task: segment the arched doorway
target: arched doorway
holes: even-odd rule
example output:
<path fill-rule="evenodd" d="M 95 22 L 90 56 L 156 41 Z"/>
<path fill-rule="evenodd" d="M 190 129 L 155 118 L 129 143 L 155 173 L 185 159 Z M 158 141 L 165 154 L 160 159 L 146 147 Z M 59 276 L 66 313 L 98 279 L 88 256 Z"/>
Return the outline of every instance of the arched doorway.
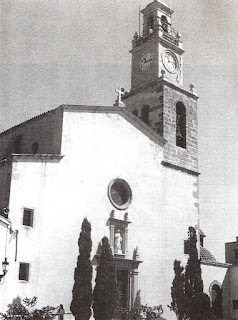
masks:
<path fill-rule="evenodd" d="M 221 317 L 222 315 L 222 291 L 220 285 L 217 283 L 213 283 L 215 284 L 211 284 L 210 294 L 211 298 L 211 305 L 215 316 L 217 317 Z"/>

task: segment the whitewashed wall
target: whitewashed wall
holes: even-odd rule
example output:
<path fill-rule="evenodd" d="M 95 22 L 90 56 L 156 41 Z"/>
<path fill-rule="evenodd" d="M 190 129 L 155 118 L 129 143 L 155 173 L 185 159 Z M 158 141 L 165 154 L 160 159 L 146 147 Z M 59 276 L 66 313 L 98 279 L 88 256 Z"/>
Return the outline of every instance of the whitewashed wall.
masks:
<path fill-rule="evenodd" d="M 196 224 L 196 213 L 194 193 L 196 189 L 196 177 L 162 166 L 162 148 L 152 141 L 120 116 L 115 114 L 70 112 L 64 111 L 62 149 L 63 158 L 60 162 L 46 161 L 24 161 L 19 158 L 13 165 L 14 174 L 11 186 L 10 210 L 14 228 L 19 230 L 18 256 L 14 262 L 14 241 L 9 249 L 10 269 L 0 294 L 1 310 L 18 295 L 23 298 L 37 296 L 40 306 L 50 305 L 57 306 L 62 303 L 68 313 L 72 295 L 73 277 L 78 251 L 77 243 L 83 217 L 87 217 L 92 224 L 93 256 L 96 252 L 99 240 L 105 235 L 109 237 L 109 228 L 106 223 L 113 208 L 107 196 L 108 186 L 113 178 L 122 178 L 128 182 L 132 190 L 132 204 L 126 211 L 116 211 L 116 217 L 122 218 L 127 210 L 131 223 L 129 227 L 129 257 L 132 258 L 133 249 L 138 245 L 142 263 L 139 267 L 140 286 L 143 303 L 154 305 L 163 304 L 165 311 L 164 317 L 175 318 L 166 306 L 170 303 L 170 288 L 174 276 L 173 269 L 173 259 L 184 259 L 183 250 L 183 242 L 187 237 L 188 226 Z M 33 229 L 22 225 L 23 207 L 33 208 L 35 212 Z M 26 283 L 18 280 L 19 262 L 30 262 L 30 280 Z"/>

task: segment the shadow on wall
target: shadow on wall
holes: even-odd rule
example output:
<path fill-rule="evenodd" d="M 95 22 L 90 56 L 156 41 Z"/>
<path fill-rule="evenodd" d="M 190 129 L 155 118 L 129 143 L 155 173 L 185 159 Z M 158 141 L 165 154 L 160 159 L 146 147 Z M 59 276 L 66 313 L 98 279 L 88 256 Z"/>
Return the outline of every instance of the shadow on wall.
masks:
<path fill-rule="evenodd" d="M 222 285 L 222 300 L 223 314 L 224 318 L 230 318 L 231 316 L 231 309 L 232 311 L 231 304 L 230 287 L 230 268 L 228 269 L 223 282 Z"/>

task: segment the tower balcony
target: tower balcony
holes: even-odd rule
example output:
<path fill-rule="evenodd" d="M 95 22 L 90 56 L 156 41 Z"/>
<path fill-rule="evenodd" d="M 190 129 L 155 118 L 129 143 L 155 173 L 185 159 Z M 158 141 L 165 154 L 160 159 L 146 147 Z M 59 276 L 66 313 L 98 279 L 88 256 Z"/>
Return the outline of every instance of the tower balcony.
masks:
<path fill-rule="evenodd" d="M 169 42 L 175 46 L 181 49 L 182 49 L 182 44 L 181 37 L 180 33 L 175 31 L 173 27 L 169 24 L 165 22 L 158 18 L 159 22 L 158 20 L 159 23 L 153 27 L 154 26 L 149 26 L 147 30 L 143 33 L 143 36 L 139 36 L 136 32 L 133 38 L 132 45 L 133 49 L 153 39 L 158 38 L 163 39 Z"/>

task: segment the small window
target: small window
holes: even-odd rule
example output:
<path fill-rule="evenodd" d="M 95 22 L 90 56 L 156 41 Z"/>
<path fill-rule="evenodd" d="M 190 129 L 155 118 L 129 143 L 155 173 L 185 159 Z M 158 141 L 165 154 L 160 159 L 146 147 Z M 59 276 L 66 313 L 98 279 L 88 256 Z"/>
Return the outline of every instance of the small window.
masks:
<path fill-rule="evenodd" d="M 200 235 L 200 246 L 203 247 L 204 245 L 204 236 L 202 235 Z"/>
<path fill-rule="evenodd" d="M 138 111 L 139 110 L 135 109 L 132 111 L 132 115 L 133 114 L 136 116 L 138 116 Z"/>
<path fill-rule="evenodd" d="M 141 110 L 141 117 L 142 121 L 146 123 L 147 124 L 149 124 L 149 109 L 150 109 L 148 105 L 144 105 Z"/>
<path fill-rule="evenodd" d="M 238 300 L 233 300 L 233 310 L 238 310 Z"/>
<path fill-rule="evenodd" d="M 33 217 L 34 211 L 35 210 L 31 209 L 24 208 L 23 217 L 23 225 L 33 227 Z"/>
<path fill-rule="evenodd" d="M 19 136 L 16 136 L 14 141 L 13 144 L 13 148 L 12 153 L 19 154 L 23 153 L 22 152 L 22 135 L 17 135 Z"/>
<path fill-rule="evenodd" d="M 235 250 L 235 259 L 238 260 L 238 250 Z"/>
<path fill-rule="evenodd" d="M 28 281 L 29 281 L 29 263 L 20 263 L 19 268 L 19 280 Z"/>
<path fill-rule="evenodd" d="M 38 142 L 34 142 L 32 145 L 31 149 L 32 149 L 33 154 L 37 154 L 39 146 Z"/>

